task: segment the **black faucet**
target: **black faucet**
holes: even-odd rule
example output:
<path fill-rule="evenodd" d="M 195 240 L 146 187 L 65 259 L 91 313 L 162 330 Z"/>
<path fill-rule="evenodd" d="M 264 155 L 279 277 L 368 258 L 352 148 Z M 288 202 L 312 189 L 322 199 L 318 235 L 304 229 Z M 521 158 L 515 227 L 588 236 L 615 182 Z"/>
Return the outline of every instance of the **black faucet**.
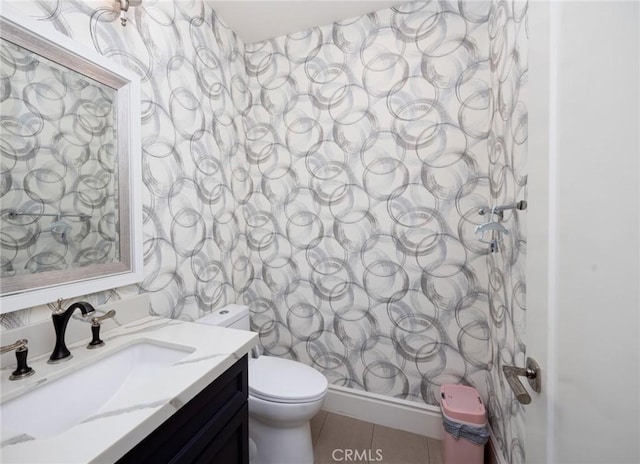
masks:
<path fill-rule="evenodd" d="M 95 311 L 94 307 L 90 304 L 86 302 L 77 302 L 72 304 L 65 310 L 59 309 L 52 314 L 52 318 L 56 337 L 56 341 L 54 349 L 47 363 L 55 363 L 70 359 L 72 356 L 65 343 L 65 334 L 68 323 L 75 309 L 80 309 L 84 317 Z"/>

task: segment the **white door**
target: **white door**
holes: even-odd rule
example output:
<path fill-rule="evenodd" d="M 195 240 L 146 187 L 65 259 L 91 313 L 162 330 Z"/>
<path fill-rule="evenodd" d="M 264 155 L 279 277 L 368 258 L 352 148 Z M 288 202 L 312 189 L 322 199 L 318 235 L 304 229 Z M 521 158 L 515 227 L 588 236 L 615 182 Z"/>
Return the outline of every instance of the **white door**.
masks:
<path fill-rule="evenodd" d="M 527 310 L 527 354 L 537 359 L 543 367 L 543 391 L 526 407 L 526 463 L 542 463 L 640 463 L 639 299 L 639 242 L 640 74 L 640 3 L 633 1 L 609 1 L 605 2 L 529 2 L 529 22 L 529 185 Z"/>

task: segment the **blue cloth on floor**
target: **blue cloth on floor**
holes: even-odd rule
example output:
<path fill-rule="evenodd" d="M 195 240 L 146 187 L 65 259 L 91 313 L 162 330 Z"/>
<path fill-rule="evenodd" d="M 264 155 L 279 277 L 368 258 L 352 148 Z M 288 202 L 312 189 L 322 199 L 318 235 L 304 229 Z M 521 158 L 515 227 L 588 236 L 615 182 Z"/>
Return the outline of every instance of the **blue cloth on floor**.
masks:
<path fill-rule="evenodd" d="M 463 438 L 479 445 L 484 445 L 489 439 L 489 427 L 486 425 L 473 426 L 456 422 L 447 418 L 448 417 L 443 416 L 443 424 L 445 431 L 457 438 Z"/>

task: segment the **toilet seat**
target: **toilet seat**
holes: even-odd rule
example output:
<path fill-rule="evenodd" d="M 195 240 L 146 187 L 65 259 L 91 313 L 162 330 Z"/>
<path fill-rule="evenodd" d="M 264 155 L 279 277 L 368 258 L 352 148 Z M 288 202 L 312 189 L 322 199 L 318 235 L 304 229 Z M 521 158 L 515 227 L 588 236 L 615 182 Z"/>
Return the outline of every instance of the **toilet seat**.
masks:
<path fill-rule="evenodd" d="M 327 379 L 318 371 L 304 364 L 287 359 L 269 356 L 261 356 L 256 359 L 250 360 L 249 367 L 249 394 L 262 400 L 280 403 L 303 403 L 315 401 L 321 399 L 325 396 L 328 385 Z"/>

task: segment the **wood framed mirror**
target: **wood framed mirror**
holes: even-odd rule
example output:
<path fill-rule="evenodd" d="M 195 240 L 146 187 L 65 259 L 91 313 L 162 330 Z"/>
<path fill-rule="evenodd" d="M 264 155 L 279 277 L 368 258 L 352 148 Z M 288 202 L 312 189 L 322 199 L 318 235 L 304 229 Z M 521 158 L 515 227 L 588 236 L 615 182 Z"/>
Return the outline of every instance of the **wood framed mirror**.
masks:
<path fill-rule="evenodd" d="M 143 279 L 141 186 L 140 81 L 138 75 L 55 30 L 48 30 L 3 4 L 0 14 L 0 153 L 1 169 L 0 192 L 0 309 L 2 313 L 136 283 Z"/>

